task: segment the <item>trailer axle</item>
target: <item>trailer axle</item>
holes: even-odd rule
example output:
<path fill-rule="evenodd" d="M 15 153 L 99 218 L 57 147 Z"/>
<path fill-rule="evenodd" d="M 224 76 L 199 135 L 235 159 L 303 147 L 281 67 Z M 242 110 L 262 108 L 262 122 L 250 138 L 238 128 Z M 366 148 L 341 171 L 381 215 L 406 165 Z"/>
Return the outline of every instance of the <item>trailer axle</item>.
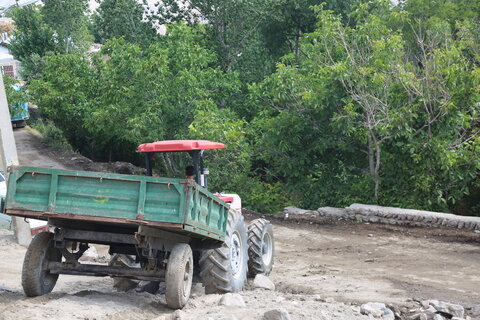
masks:
<path fill-rule="evenodd" d="M 68 264 L 60 262 L 48 262 L 48 271 L 53 274 L 83 275 L 90 276 L 114 276 L 134 279 L 156 281 L 163 281 L 165 278 L 165 270 L 149 271 L 138 268 L 132 268 L 116 266 L 99 265 L 89 264 Z"/>

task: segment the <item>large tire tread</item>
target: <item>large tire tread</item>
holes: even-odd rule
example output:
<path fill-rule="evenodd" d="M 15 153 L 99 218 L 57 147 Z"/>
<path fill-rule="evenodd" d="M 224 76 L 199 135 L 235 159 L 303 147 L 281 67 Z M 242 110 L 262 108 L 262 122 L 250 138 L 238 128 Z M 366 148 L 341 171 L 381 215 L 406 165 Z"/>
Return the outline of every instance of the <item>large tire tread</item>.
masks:
<path fill-rule="evenodd" d="M 247 251 L 246 230 L 243 217 L 241 213 L 234 210 L 230 210 L 227 224 L 225 241 L 222 247 L 204 251 L 201 256 L 199 263 L 201 269 L 200 274 L 207 294 L 218 293 L 239 292 L 243 289 L 246 278 L 248 254 Z M 243 238 L 244 236 L 245 240 L 243 245 L 245 250 L 244 255 L 245 264 L 244 268 L 245 272 L 245 278 L 242 274 L 238 281 L 231 280 L 230 269 L 230 238 L 233 234 L 234 228 L 238 228 L 240 234 L 244 233 Z"/>
<path fill-rule="evenodd" d="M 254 219 L 248 226 L 248 247 L 249 261 L 248 259 L 249 276 L 253 277 L 258 274 L 269 275 L 273 267 L 274 251 L 274 246 L 273 231 L 271 223 L 265 219 Z M 271 263 L 269 265 L 265 265 L 262 259 L 262 242 L 263 236 L 265 232 L 269 232 L 272 238 L 272 246 L 271 250 L 273 250 Z"/>

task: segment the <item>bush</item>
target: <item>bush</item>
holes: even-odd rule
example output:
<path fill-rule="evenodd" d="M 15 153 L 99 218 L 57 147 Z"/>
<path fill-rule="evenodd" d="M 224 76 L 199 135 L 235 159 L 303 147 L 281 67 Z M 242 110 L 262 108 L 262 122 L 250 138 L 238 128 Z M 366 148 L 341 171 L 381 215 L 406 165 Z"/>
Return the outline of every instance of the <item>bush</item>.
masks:
<path fill-rule="evenodd" d="M 55 126 L 54 122 L 38 120 L 37 124 L 33 126 L 37 130 L 43 135 L 41 141 L 46 144 L 54 148 L 67 152 L 74 152 L 71 146 L 68 142 L 62 130 Z"/>

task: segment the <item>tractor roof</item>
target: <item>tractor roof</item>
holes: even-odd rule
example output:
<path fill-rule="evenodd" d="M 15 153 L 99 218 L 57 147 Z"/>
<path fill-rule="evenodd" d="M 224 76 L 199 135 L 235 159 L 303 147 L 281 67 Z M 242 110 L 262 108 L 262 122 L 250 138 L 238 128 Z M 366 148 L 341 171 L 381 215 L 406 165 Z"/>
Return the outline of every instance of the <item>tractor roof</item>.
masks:
<path fill-rule="evenodd" d="M 146 143 L 142 144 L 138 147 L 137 152 L 164 152 L 185 151 L 189 151 L 211 149 L 218 149 L 227 148 L 224 144 L 216 142 L 205 140 L 167 140 L 163 141 L 159 141 L 150 143 Z"/>

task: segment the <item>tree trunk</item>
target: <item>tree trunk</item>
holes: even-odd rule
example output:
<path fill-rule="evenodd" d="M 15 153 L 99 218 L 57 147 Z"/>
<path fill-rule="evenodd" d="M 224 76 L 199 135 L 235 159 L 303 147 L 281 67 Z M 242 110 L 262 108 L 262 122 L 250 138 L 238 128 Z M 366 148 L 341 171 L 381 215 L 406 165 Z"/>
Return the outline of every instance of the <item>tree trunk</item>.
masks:
<path fill-rule="evenodd" d="M 380 178 L 379 173 L 381 157 L 381 151 L 380 144 L 379 142 L 375 140 L 376 154 L 376 160 L 374 174 L 375 187 L 374 194 L 375 198 L 375 202 L 378 203 L 378 196 L 380 184 Z"/>
<path fill-rule="evenodd" d="M 369 169 L 372 180 L 374 184 L 374 198 L 376 203 L 378 203 L 378 196 L 380 184 L 380 177 L 379 173 L 381 157 L 381 152 L 380 143 L 372 133 L 368 138 L 368 149 Z"/>

